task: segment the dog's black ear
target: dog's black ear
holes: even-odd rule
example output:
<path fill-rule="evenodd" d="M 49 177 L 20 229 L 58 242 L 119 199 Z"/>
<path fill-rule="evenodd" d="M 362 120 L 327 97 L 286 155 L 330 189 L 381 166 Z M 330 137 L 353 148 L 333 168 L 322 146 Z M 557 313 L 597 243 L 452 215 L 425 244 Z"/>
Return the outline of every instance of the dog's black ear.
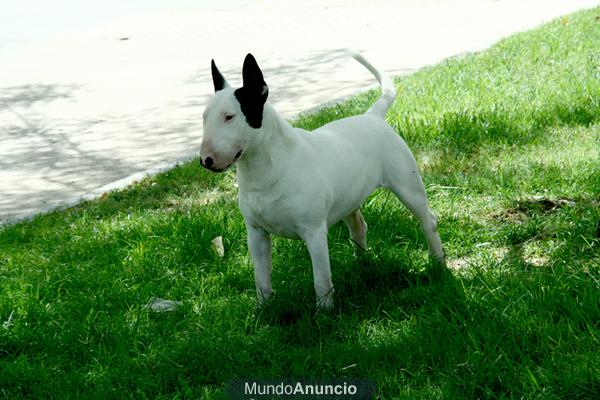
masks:
<path fill-rule="evenodd" d="M 265 102 L 268 95 L 268 88 L 264 80 L 262 72 L 258 65 L 256 60 L 253 55 L 249 53 L 246 57 L 244 61 L 242 75 L 243 73 L 243 86 L 253 91 L 260 96 L 264 96 Z"/>
<path fill-rule="evenodd" d="M 229 87 L 229 85 L 218 69 L 213 59 L 212 61 L 211 59 L 211 70 L 213 82 L 215 90 L 215 92 L 219 91 L 227 87 Z"/>
<path fill-rule="evenodd" d="M 268 96 L 268 87 L 265 82 L 261 71 L 253 55 L 248 53 L 244 61 L 242 74 L 243 76 L 243 87 L 236 90 L 235 95 L 240 103 L 242 111 L 244 114 L 248 123 L 251 127 L 258 128 L 262 127 L 262 120 L 264 105 Z"/>

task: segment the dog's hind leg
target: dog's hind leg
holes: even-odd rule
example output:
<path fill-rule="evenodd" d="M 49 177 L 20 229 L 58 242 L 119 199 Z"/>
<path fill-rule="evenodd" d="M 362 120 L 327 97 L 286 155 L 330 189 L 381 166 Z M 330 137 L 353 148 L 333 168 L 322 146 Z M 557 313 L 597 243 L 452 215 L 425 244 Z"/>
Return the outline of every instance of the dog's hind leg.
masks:
<path fill-rule="evenodd" d="M 424 188 L 416 193 L 410 193 L 406 190 L 391 188 L 396 195 L 402 202 L 415 216 L 419 221 L 427 241 L 429 253 L 433 260 L 443 265 L 445 264 L 445 256 L 437 228 L 437 219 L 435 215 L 429 208 L 427 198 L 425 194 Z"/>
<path fill-rule="evenodd" d="M 366 251 L 368 249 L 366 239 L 366 235 L 368 227 L 359 209 L 357 209 L 343 219 L 349 231 L 351 239 L 357 246 Z"/>
<path fill-rule="evenodd" d="M 437 229 L 437 218 L 429 208 L 426 192 L 420 175 L 415 164 L 413 168 L 396 168 L 396 172 L 387 178 L 385 186 L 393 192 L 399 199 L 415 216 L 419 221 L 427 240 L 430 257 L 436 262 L 445 266 L 445 257 L 442 245 Z"/>

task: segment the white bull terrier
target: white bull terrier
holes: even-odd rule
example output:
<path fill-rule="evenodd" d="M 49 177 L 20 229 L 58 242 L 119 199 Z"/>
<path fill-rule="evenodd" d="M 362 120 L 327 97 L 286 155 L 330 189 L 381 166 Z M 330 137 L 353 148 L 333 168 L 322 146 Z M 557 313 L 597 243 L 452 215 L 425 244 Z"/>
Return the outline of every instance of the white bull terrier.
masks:
<path fill-rule="evenodd" d="M 215 94 L 203 113 L 204 133 L 200 153 L 200 163 L 206 168 L 215 172 L 224 171 L 237 161 L 237 177 L 239 189 L 239 206 L 247 228 L 249 250 L 255 266 L 254 275 L 259 306 L 272 295 L 271 272 L 271 234 L 305 240 L 311 259 L 318 307 L 329 308 L 333 307 L 333 290 L 328 249 L 328 228 L 342 219 L 349 229 L 351 239 L 362 249 L 367 249 L 366 237 L 367 227 L 359 207 L 377 187 L 389 188 L 420 222 L 428 243 L 429 254 L 436 262 L 444 264 L 444 254 L 437 230 L 436 218 L 429 208 L 425 189 L 414 158 L 406 143 L 383 119 L 396 97 L 396 91 L 390 78 L 381 73 L 359 54 L 352 55 L 376 77 L 382 88 L 382 96 L 365 114 L 334 121 L 312 132 L 293 127 L 267 103 L 268 89 L 255 58 L 248 53 L 243 64 L 243 87 L 232 89 L 212 61 L 211 66 Z"/>

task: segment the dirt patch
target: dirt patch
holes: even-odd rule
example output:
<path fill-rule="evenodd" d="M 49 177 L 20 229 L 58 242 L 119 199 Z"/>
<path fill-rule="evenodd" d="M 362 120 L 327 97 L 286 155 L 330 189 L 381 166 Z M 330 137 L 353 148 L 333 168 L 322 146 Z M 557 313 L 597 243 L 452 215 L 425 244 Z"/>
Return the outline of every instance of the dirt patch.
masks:
<path fill-rule="evenodd" d="M 517 202 L 517 210 L 526 213 L 532 213 L 536 212 L 541 213 L 549 213 L 565 207 L 573 206 L 577 203 L 570 199 L 553 199 L 542 196 L 531 196 L 533 197 L 522 199 Z"/>
<path fill-rule="evenodd" d="M 559 210 L 566 207 L 571 207 L 576 205 L 575 201 L 570 199 L 558 198 L 555 199 L 543 196 L 532 196 L 530 197 L 526 197 L 517 201 L 515 206 L 501 211 L 492 213 L 491 216 L 492 219 L 500 220 L 515 223 L 522 223 L 530 216 L 536 214 L 548 214 Z"/>

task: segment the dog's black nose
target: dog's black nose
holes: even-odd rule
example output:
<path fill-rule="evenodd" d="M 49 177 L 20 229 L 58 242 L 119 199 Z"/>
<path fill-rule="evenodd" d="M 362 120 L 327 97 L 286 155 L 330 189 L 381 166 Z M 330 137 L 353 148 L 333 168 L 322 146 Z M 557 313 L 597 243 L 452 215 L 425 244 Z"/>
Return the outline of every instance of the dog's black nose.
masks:
<path fill-rule="evenodd" d="M 207 158 L 203 160 L 204 159 L 200 158 L 200 164 L 205 168 L 211 171 L 216 172 L 223 172 L 229 165 L 225 168 L 216 168 L 213 166 L 214 162 L 212 158 L 211 157 L 207 157 Z"/>

